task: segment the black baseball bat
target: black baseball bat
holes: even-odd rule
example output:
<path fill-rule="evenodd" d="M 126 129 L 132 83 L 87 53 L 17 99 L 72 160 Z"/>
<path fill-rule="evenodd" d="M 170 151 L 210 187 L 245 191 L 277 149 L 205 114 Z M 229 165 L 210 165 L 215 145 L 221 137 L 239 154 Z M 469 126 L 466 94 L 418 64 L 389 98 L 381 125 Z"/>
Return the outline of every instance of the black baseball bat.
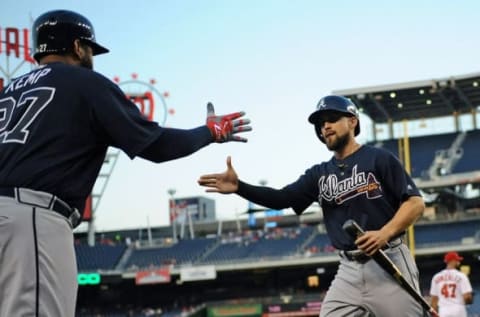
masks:
<path fill-rule="evenodd" d="M 423 297 L 404 277 L 402 273 L 396 265 L 391 260 L 385 253 L 384 251 L 380 249 L 371 256 L 375 262 L 394 278 L 402 288 L 408 292 L 415 300 L 421 304 L 423 308 L 429 312 L 433 317 L 438 317 L 438 314 Z M 345 222 L 342 228 L 355 240 L 365 232 L 355 221 L 350 219 Z"/>

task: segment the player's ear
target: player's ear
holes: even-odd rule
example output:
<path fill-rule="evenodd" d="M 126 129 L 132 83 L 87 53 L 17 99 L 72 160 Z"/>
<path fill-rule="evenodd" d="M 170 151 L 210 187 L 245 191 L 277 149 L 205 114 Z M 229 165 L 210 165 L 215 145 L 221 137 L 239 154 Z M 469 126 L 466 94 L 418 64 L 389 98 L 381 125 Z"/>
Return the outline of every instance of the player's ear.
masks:
<path fill-rule="evenodd" d="M 85 56 L 89 54 L 89 52 L 91 49 L 87 44 L 78 39 L 76 39 L 75 41 L 74 39 L 72 50 L 73 50 L 73 54 L 77 59 L 81 60 L 85 58 Z M 90 52 L 90 56 L 92 53 Z"/>
<path fill-rule="evenodd" d="M 349 118 L 350 126 L 352 129 L 353 130 L 355 130 L 355 128 L 359 123 L 359 122 L 358 118 L 354 116 L 350 116 Z"/>
<path fill-rule="evenodd" d="M 72 51 L 76 58 L 81 59 L 81 58 L 83 54 L 83 49 L 82 44 L 79 39 L 75 39 L 73 43 Z"/>

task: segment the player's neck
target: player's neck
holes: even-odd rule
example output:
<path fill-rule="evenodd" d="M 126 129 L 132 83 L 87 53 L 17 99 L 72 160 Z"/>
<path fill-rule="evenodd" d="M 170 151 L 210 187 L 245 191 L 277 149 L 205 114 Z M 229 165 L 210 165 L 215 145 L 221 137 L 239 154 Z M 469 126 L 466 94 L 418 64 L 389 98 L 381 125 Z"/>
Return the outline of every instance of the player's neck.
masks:
<path fill-rule="evenodd" d="M 351 141 L 346 144 L 343 148 L 335 152 L 334 155 L 337 160 L 342 160 L 349 156 L 358 150 L 361 146 L 361 145 L 356 142 L 355 139 L 351 139 Z"/>
<path fill-rule="evenodd" d="M 77 61 L 70 55 L 60 55 L 52 54 L 43 57 L 40 59 L 39 64 L 42 65 L 52 63 L 59 63 L 57 62 L 73 65 L 79 65 L 78 61 Z"/>

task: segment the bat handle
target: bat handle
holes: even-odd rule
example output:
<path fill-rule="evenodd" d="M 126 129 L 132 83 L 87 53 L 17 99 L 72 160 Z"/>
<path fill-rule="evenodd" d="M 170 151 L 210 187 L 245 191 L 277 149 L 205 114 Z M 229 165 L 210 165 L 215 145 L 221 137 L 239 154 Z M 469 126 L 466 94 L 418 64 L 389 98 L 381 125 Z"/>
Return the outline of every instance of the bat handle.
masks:
<path fill-rule="evenodd" d="M 351 218 L 344 223 L 343 228 L 351 237 L 355 239 L 364 233 L 363 229 L 353 220 Z"/>

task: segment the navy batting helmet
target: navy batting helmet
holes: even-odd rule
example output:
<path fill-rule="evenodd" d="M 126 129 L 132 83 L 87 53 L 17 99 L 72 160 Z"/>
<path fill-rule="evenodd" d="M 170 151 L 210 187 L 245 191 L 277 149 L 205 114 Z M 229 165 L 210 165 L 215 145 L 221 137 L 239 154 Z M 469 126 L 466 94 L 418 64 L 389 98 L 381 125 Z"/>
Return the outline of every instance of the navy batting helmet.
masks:
<path fill-rule="evenodd" d="M 354 131 L 354 135 L 357 136 L 360 132 L 359 111 L 355 104 L 349 99 L 345 97 L 341 96 L 334 95 L 330 95 L 322 98 L 317 104 L 316 111 L 311 114 L 308 119 L 309 122 L 315 125 L 315 130 L 320 140 L 325 143 L 324 139 L 321 133 L 321 127 L 318 123 L 321 116 L 325 111 L 334 111 L 343 113 L 348 116 L 353 116 L 357 118 L 357 124 Z"/>
<path fill-rule="evenodd" d="M 38 61 L 42 56 L 50 54 L 62 54 L 70 50 L 75 40 L 78 39 L 85 43 L 91 47 L 94 55 L 110 52 L 108 49 L 96 43 L 94 29 L 92 24 L 86 17 L 74 12 L 66 10 L 55 10 L 44 13 L 35 20 L 32 30 L 34 54 L 34 58 Z"/>

